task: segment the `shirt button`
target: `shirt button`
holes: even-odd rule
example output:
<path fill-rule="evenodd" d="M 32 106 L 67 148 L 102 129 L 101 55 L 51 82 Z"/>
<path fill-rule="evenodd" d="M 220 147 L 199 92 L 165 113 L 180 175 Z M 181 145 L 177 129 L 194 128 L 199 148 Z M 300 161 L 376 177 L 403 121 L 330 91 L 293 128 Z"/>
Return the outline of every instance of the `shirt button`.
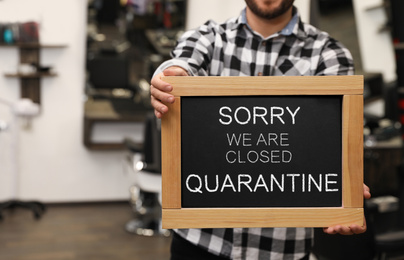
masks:
<path fill-rule="evenodd" d="M 256 75 L 261 76 L 264 74 L 262 72 L 257 72 L 259 73 Z"/>
<path fill-rule="evenodd" d="M 266 41 L 263 41 L 262 44 L 262 46 L 266 46 Z"/>

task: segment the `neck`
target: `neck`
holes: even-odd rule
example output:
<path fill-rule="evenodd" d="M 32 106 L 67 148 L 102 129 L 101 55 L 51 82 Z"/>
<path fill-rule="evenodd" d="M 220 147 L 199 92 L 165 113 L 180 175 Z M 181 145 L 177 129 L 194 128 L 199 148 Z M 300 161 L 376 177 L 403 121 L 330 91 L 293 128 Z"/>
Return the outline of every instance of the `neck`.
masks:
<path fill-rule="evenodd" d="M 290 9 L 280 16 L 272 19 L 267 19 L 256 16 L 247 6 L 246 13 L 246 17 L 249 25 L 254 31 L 260 33 L 265 39 L 273 34 L 278 32 L 284 28 L 289 22 L 292 18 L 292 6 Z"/>

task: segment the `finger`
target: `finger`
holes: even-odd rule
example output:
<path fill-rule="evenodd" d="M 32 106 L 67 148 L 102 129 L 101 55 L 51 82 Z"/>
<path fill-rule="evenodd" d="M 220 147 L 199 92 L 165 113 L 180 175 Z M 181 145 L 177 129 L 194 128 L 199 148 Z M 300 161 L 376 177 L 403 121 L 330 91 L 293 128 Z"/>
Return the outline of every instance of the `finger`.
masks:
<path fill-rule="evenodd" d="M 366 232 L 366 226 L 351 225 L 350 227 L 349 227 L 353 234 L 361 234 L 365 232 Z"/>
<path fill-rule="evenodd" d="M 168 107 L 161 102 L 153 96 L 151 96 L 151 104 L 155 110 L 155 113 L 156 117 L 161 118 L 162 115 L 168 111 Z"/>
<path fill-rule="evenodd" d="M 177 66 L 172 66 L 174 67 L 170 67 L 163 71 L 164 76 L 188 76 L 188 75 L 187 71 L 182 68 Z"/>
<path fill-rule="evenodd" d="M 162 73 L 161 73 L 156 76 L 152 78 L 151 83 L 151 87 L 153 87 L 159 90 L 159 91 L 166 92 L 171 92 L 173 88 L 172 87 L 170 84 L 162 80 L 161 77 L 165 75 Z"/>
<path fill-rule="evenodd" d="M 370 188 L 365 184 L 363 184 L 364 188 L 364 190 L 369 191 L 370 191 Z"/>
<path fill-rule="evenodd" d="M 363 224 L 362 226 L 356 225 L 351 225 L 350 228 L 354 234 L 361 234 L 365 232 L 366 232 L 367 229 L 366 218 L 363 218 Z"/>
<path fill-rule="evenodd" d="M 325 228 L 322 230 L 326 233 L 332 235 L 336 234 L 347 235 L 352 235 L 354 234 L 350 228 L 349 227 L 337 225 L 337 226 Z"/>
<path fill-rule="evenodd" d="M 364 194 L 364 198 L 366 199 L 370 199 L 371 197 L 370 189 L 367 185 L 363 184 Z"/>
<path fill-rule="evenodd" d="M 335 229 L 336 233 L 343 235 L 352 235 L 355 233 L 349 228 L 351 227 L 343 226 L 337 226 Z"/>
<path fill-rule="evenodd" d="M 161 104 L 161 102 L 166 103 L 173 103 L 174 101 L 175 100 L 173 95 L 167 93 L 160 90 L 152 85 L 151 84 L 150 89 L 151 97 L 153 97 L 155 101 L 159 101 Z M 152 107 L 156 108 L 155 106 Z M 159 104 L 158 104 L 159 106 L 161 105 Z"/>
<path fill-rule="evenodd" d="M 154 109 L 154 113 L 157 118 L 160 119 L 162 118 L 162 115 L 159 111 L 155 110 Z"/>
<path fill-rule="evenodd" d="M 327 228 L 323 228 L 323 232 L 331 235 L 336 234 L 335 229 L 333 227 L 329 227 Z"/>

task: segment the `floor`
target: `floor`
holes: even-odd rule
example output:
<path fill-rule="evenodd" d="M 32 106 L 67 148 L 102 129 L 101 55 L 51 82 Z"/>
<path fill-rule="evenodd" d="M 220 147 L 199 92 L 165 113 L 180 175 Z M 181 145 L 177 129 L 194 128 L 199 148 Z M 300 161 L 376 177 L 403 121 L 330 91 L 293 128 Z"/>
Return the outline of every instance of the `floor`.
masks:
<path fill-rule="evenodd" d="M 125 202 L 105 203 L 61 205 L 48 206 L 45 214 L 38 220 L 34 219 L 32 212 L 24 209 L 17 209 L 6 211 L 3 215 L 4 219 L 0 223 L 0 259 L 9 260 L 113 260 L 128 259 L 135 260 L 139 259 L 146 260 L 165 260 L 169 259 L 170 238 L 162 236 L 148 237 L 135 235 L 125 231 L 125 225 L 132 217 L 130 206 Z"/>

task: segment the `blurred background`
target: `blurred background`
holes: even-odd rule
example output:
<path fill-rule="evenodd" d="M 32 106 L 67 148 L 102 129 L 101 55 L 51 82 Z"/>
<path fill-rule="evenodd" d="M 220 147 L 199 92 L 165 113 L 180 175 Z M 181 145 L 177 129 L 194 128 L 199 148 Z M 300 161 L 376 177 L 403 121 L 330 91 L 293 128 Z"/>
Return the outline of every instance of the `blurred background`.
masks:
<path fill-rule="evenodd" d="M 160 196 L 161 183 L 159 122 L 154 118 L 150 104 L 149 83 L 156 67 L 169 58 L 170 51 L 184 31 L 195 27 L 210 19 L 220 22 L 239 14 L 245 4 L 243 0 L 68 0 L 0 0 L 0 165 L 0 259 L 169 259 L 170 231 L 161 229 Z M 402 158 L 402 129 L 404 105 L 404 29 L 404 2 L 399 0 L 295 0 L 303 21 L 315 25 L 343 43 L 353 54 L 357 74 L 365 77 L 364 150 L 364 181 L 372 190 L 372 199 L 365 202 L 365 207 L 369 228 L 365 234 L 353 237 L 327 236 L 317 229 L 312 259 L 404 259 L 404 192 Z"/>

